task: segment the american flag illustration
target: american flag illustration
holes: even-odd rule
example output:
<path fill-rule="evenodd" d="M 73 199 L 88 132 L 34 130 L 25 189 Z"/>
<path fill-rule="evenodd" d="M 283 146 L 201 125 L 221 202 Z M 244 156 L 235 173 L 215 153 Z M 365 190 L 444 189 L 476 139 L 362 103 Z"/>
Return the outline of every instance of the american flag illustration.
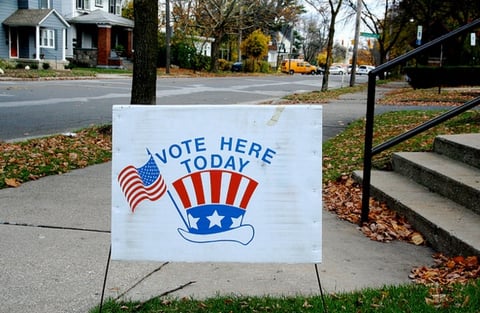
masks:
<path fill-rule="evenodd" d="M 166 184 L 161 174 L 159 169 L 154 160 L 152 155 L 149 153 L 150 157 L 146 164 L 139 168 L 132 165 L 126 167 L 118 174 L 118 180 L 121 188 L 129 204 L 133 213 L 140 203 L 145 200 L 155 201 L 160 199 L 165 193 L 167 189 Z"/>

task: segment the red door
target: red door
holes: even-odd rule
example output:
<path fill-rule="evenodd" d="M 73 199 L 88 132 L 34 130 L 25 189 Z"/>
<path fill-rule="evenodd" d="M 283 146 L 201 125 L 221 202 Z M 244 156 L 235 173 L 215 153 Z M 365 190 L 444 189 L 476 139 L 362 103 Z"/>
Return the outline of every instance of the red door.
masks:
<path fill-rule="evenodd" d="M 18 58 L 18 34 L 16 29 L 15 28 L 11 28 L 10 31 L 10 57 L 13 58 Z"/>

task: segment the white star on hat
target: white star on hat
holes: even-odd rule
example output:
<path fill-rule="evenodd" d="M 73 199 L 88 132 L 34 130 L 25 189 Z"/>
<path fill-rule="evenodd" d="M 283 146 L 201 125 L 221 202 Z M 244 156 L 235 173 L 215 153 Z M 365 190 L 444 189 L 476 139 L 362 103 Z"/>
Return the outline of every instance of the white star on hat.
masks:
<path fill-rule="evenodd" d="M 193 228 L 198 230 L 198 222 L 200 218 L 197 218 L 193 217 L 190 213 L 188 216 L 188 219 L 190 223 L 190 228 Z"/>
<path fill-rule="evenodd" d="M 210 221 L 209 228 L 216 226 L 222 227 L 221 222 L 224 218 L 226 216 L 223 216 L 219 215 L 217 211 L 215 210 L 211 216 L 207 216 L 207 219 Z"/>
<path fill-rule="evenodd" d="M 241 226 L 241 224 L 243 216 L 239 216 L 238 218 L 234 218 L 234 217 L 231 218 L 232 222 L 232 223 L 231 227 L 234 228 Z"/>

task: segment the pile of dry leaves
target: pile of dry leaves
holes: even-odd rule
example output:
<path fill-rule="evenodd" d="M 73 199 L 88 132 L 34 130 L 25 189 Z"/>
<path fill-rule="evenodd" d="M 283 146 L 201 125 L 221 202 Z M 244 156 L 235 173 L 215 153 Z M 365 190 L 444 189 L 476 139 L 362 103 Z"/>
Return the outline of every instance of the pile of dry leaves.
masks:
<path fill-rule="evenodd" d="M 419 245 L 426 244 L 423 236 L 418 232 L 402 217 L 387 207 L 385 204 L 370 198 L 370 204 L 369 221 L 359 228 L 366 236 L 373 240 L 383 242 L 388 242 L 394 240 L 400 240 Z M 450 258 L 440 254 L 435 254 L 433 257 L 435 264 L 431 267 L 422 266 L 413 269 L 410 277 L 414 282 L 422 284 L 435 284 L 446 285 L 454 283 L 464 283 L 472 279 L 476 279 L 480 278 L 480 265 L 477 257 L 461 257 L 461 256 Z M 324 186 L 323 197 L 324 208 L 332 212 L 336 213 L 339 218 L 346 220 L 352 223 L 359 224 L 361 215 L 361 205 L 362 191 L 361 186 L 348 175 L 344 175 L 336 181 L 330 182 Z"/>
<path fill-rule="evenodd" d="M 368 237 L 373 240 L 383 242 L 388 242 L 394 240 L 401 240 L 420 245 L 424 243 L 423 237 L 420 233 L 416 232 L 406 220 L 395 212 L 387 208 L 386 204 L 370 199 L 370 203 L 369 222 L 365 224 L 361 227 L 361 231 Z M 354 181 L 351 176 L 345 175 L 334 182 L 328 182 L 324 188 L 324 193 L 323 198 L 324 202 L 324 206 L 328 211 L 335 212 L 340 218 L 356 224 L 360 223 L 362 190 L 360 185 Z"/>
<path fill-rule="evenodd" d="M 432 284 L 449 285 L 453 283 L 466 283 L 472 279 L 480 278 L 480 265 L 478 259 L 478 257 L 474 256 L 465 257 L 461 256 L 450 258 L 440 254 L 436 254 L 433 256 L 435 265 L 432 267 L 425 267 L 425 266 L 414 268 L 410 276 L 411 279 L 418 283 L 425 284 Z"/>

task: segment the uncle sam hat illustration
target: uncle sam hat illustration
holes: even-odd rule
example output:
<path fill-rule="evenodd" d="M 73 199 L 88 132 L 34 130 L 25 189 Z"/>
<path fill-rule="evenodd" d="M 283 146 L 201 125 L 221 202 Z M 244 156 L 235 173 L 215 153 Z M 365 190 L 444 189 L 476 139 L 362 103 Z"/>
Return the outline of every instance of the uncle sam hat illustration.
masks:
<path fill-rule="evenodd" d="M 185 240 L 196 243 L 201 243 L 229 241 L 247 245 L 253 240 L 255 231 L 252 225 L 243 223 L 248 204 L 258 184 L 255 180 L 240 173 L 218 169 L 211 169 L 191 173 L 173 182 L 173 186 L 181 202 L 183 210 L 176 205 L 178 211 L 181 215 L 187 229 L 178 228 L 178 232 Z"/>

